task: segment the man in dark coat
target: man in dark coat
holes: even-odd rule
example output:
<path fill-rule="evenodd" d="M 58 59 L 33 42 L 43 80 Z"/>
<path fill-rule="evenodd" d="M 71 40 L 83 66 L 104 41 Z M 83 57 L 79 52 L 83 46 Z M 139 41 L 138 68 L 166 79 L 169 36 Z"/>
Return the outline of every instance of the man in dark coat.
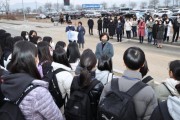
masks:
<path fill-rule="evenodd" d="M 92 18 L 91 17 L 88 21 L 89 33 L 91 35 L 93 35 L 93 30 L 94 22 Z"/>
<path fill-rule="evenodd" d="M 172 42 L 176 42 L 177 42 L 179 35 L 180 21 L 180 13 L 174 21 L 173 24 L 173 28 L 174 32 Z M 176 40 L 174 41 L 175 37 L 176 35 Z"/>
<path fill-rule="evenodd" d="M 108 25 L 108 29 L 110 38 L 113 39 L 113 35 L 115 34 L 115 25 L 113 20 L 111 19 L 109 24 Z"/>
<path fill-rule="evenodd" d="M 101 18 L 99 18 L 97 22 L 98 26 L 99 37 L 102 33 L 102 24 L 103 22 Z"/>
<path fill-rule="evenodd" d="M 118 22 L 116 26 L 116 30 L 117 38 L 117 42 L 121 42 L 122 40 L 122 34 L 123 28 L 123 24 L 119 19 Z"/>
<path fill-rule="evenodd" d="M 109 21 L 106 15 L 103 20 L 103 32 L 107 32 Z"/>
<path fill-rule="evenodd" d="M 68 23 L 69 19 L 69 15 L 67 13 L 66 15 L 66 23 Z"/>

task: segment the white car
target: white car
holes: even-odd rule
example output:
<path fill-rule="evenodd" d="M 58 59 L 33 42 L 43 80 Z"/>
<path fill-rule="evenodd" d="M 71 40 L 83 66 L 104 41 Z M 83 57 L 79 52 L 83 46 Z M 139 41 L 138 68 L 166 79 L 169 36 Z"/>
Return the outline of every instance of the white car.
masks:
<path fill-rule="evenodd" d="M 172 15 L 172 11 L 168 10 L 162 10 L 164 11 L 160 11 L 158 12 L 153 14 L 154 18 L 155 17 L 157 16 L 162 17 L 162 15 L 167 14 L 168 18 L 169 17 Z"/>
<path fill-rule="evenodd" d="M 90 17 L 95 18 L 101 17 L 101 14 L 98 12 L 89 12 L 86 14 L 85 15 L 86 18 L 92 18 Z"/>
<path fill-rule="evenodd" d="M 43 14 L 38 14 L 40 15 L 36 16 L 36 19 L 46 19 L 46 16 Z"/>

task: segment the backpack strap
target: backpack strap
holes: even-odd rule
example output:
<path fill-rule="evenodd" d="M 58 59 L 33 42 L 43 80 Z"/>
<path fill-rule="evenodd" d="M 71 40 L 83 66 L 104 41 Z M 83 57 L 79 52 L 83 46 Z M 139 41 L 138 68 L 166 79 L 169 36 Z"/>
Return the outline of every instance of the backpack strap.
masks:
<path fill-rule="evenodd" d="M 166 85 L 164 81 L 162 84 L 164 85 L 171 95 L 172 96 L 174 96 L 170 90 Z"/>
<path fill-rule="evenodd" d="M 119 85 L 118 80 L 120 79 L 116 78 L 113 78 L 115 79 L 112 79 L 111 83 L 111 87 L 112 91 L 114 91 L 116 93 L 120 92 L 119 91 Z"/>
<path fill-rule="evenodd" d="M 142 80 L 143 83 L 147 83 L 152 80 L 154 79 L 150 76 L 148 76 Z"/>
<path fill-rule="evenodd" d="M 37 87 L 39 86 L 37 85 L 32 85 L 31 83 L 31 85 L 26 88 L 26 89 L 20 97 L 15 103 L 15 104 L 19 106 L 19 105 L 27 94 L 31 92 L 31 91 Z"/>
<path fill-rule="evenodd" d="M 143 88 L 147 86 L 149 86 L 141 81 L 140 81 L 138 82 L 127 91 L 127 94 L 131 96 L 132 97 L 137 93 Z"/>
<path fill-rule="evenodd" d="M 64 71 L 68 71 L 62 68 L 59 68 L 57 69 L 54 71 L 53 70 L 54 75 L 59 74 L 57 73 Z"/>
<path fill-rule="evenodd" d="M 90 85 L 85 91 L 85 93 L 88 93 L 99 83 L 101 82 L 95 79 L 93 79 Z"/>
<path fill-rule="evenodd" d="M 163 119 L 164 120 L 173 120 L 169 113 L 167 103 L 167 101 L 163 101 L 165 102 L 160 102 L 162 103 L 158 102 L 158 106 Z"/>

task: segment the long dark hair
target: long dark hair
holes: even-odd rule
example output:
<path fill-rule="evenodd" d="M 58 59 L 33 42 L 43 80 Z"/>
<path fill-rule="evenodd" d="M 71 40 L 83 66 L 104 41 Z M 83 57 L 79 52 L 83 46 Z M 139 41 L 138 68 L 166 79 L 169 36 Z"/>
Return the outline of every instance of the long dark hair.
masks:
<path fill-rule="evenodd" d="M 171 61 L 169 65 L 169 71 L 171 71 L 173 75 L 173 78 L 178 81 L 180 81 L 180 60 L 173 60 L 175 61 Z M 177 90 L 180 95 L 180 84 L 177 84 L 175 87 Z"/>
<path fill-rule="evenodd" d="M 72 43 L 69 43 L 67 50 L 67 55 L 69 62 L 70 63 L 74 63 L 80 58 L 80 54 L 78 46 L 78 44 L 74 42 L 70 42 Z"/>
<path fill-rule="evenodd" d="M 52 41 L 52 37 L 46 36 L 43 38 L 43 41 L 45 41 L 49 43 L 49 45 Z"/>
<path fill-rule="evenodd" d="M 137 70 L 141 68 L 141 66 L 142 68 L 145 62 L 145 55 L 144 53 L 140 48 L 136 47 L 131 47 L 127 49 L 124 54 L 123 59 L 125 64 L 129 69 L 133 70 Z"/>
<path fill-rule="evenodd" d="M 98 59 L 98 69 L 102 71 L 108 70 L 106 71 L 112 72 L 112 66 L 111 57 L 110 59 L 107 55 L 103 55 L 99 58 L 101 59 Z"/>
<path fill-rule="evenodd" d="M 28 32 L 26 31 L 22 31 L 21 34 L 21 38 L 22 36 L 24 40 L 27 41 L 28 41 L 28 38 L 27 40 L 26 35 L 28 35 Z"/>
<path fill-rule="evenodd" d="M 49 49 L 50 45 L 48 43 L 43 41 L 44 42 L 40 42 L 37 44 L 39 59 L 41 64 L 42 63 L 46 61 L 51 62 L 52 62 L 52 55 L 51 57 Z"/>
<path fill-rule="evenodd" d="M 9 37 L 11 37 L 11 34 L 9 33 L 3 33 L 2 35 L 1 33 L 1 38 L 0 43 L 2 50 L 3 51 L 4 51 L 5 43 L 6 39 Z"/>
<path fill-rule="evenodd" d="M 53 58 L 54 62 L 56 62 L 64 65 L 71 68 L 71 65 L 69 64 L 65 50 L 61 47 L 59 47 L 56 49 L 55 50 L 53 53 Z"/>
<path fill-rule="evenodd" d="M 34 44 L 31 43 L 26 41 L 20 41 L 16 43 L 15 43 L 12 55 L 12 59 L 8 65 L 7 68 L 11 73 L 26 73 L 30 75 L 36 79 L 41 79 L 41 77 L 36 66 L 36 64 L 35 60 L 38 55 L 38 51 Z"/>
<path fill-rule="evenodd" d="M 92 50 L 88 49 L 86 49 L 83 53 L 81 57 L 80 58 L 80 65 L 83 69 L 80 74 L 79 79 L 80 77 L 80 86 L 83 87 L 87 87 L 90 83 L 92 78 L 91 73 L 92 69 L 96 66 L 97 60 L 95 55 Z"/>
<path fill-rule="evenodd" d="M 7 50 L 11 52 L 13 51 L 14 42 L 14 38 L 10 37 L 8 37 L 5 42 L 5 52 Z"/>
<path fill-rule="evenodd" d="M 142 75 L 142 77 L 146 76 L 149 70 L 147 61 L 145 59 L 145 62 L 143 66 L 143 67 L 140 68 L 140 72 Z"/>
<path fill-rule="evenodd" d="M 31 30 L 29 33 L 29 37 L 30 41 L 31 41 L 33 37 L 32 34 L 35 33 L 36 33 L 36 37 L 37 36 L 37 32 L 35 30 Z"/>
<path fill-rule="evenodd" d="M 66 47 L 66 43 L 62 41 L 58 41 L 56 44 L 55 49 L 59 48 L 60 47 L 66 48 L 64 47 Z"/>

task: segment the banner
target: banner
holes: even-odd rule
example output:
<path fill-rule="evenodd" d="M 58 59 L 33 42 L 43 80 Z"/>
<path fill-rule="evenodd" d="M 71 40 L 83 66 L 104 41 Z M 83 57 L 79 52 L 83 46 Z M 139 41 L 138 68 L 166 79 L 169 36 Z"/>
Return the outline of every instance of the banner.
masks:
<path fill-rule="evenodd" d="M 78 32 L 74 31 L 71 31 L 71 30 L 67 32 L 67 34 L 68 40 L 73 41 L 77 41 L 78 39 Z"/>
<path fill-rule="evenodd" d="M 69 6 L 70 4 L 70 0 L 64 0 L 64 4 L 65 6 Z"/>

